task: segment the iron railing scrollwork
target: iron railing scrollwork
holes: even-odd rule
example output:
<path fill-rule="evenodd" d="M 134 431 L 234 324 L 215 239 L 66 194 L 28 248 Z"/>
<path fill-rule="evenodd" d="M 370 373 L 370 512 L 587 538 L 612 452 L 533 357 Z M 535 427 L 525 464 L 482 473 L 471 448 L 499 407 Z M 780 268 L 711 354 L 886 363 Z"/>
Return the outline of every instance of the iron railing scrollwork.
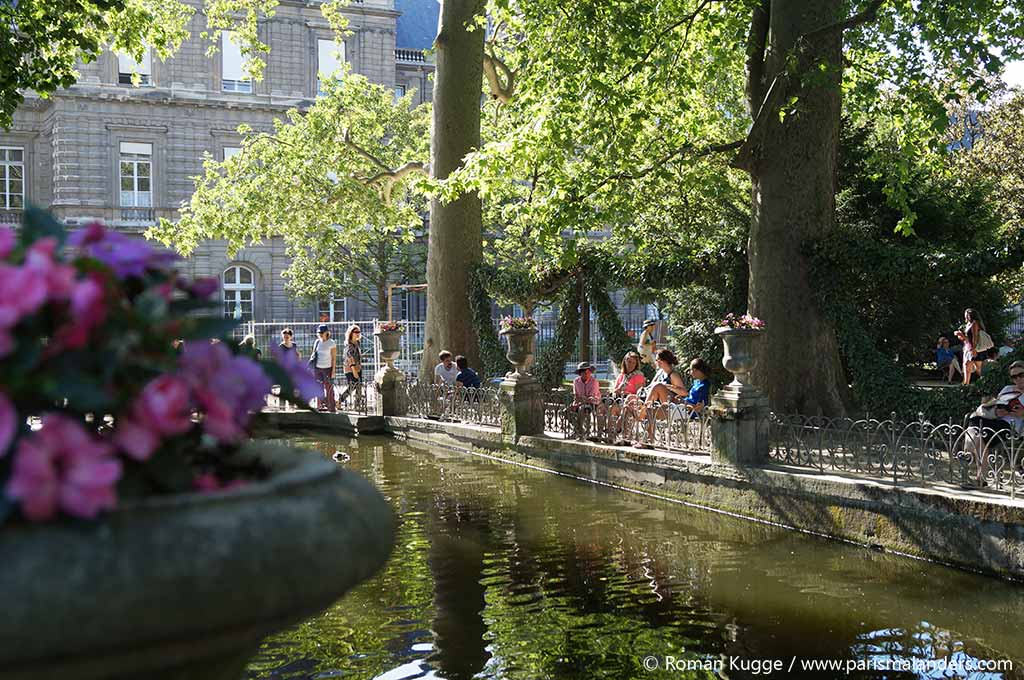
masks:
<path fill-rule="evenodd" d="M 833 418 L 771 413 L 769 458 L 776 463 L 814 469 L 820 472 L 847 472 L 880 479 L 893 483 L 945 483 L 961 486 L 984 487 L 1007 492 L 1013 497 L 1024 491 L 1024 438 L 999 421 L 987 421 L 990 425 L 972 424 L 966 420 L 962 423 L 933 423 L 921 417 L 914 421 L 898 421 L 895 416 L 888 420 Z"/>
<path fill-rule="evenodd" d="M 649 405 L 633 397 L 620 398 L 605 397 L 597 404 L 576 403 L 571 393 L 555 393 L 545 396 L 544 411 L 545 432 L 569 439 L 587 440 L 614 445 L 638 443 L 659 450 L 705 453 L 710 453 L 712 444 L 709 414 L 705 411 L 695 411 L 682 404 L 655 402 Z"/>
<path fill-rule="evenodd" d="M 410 416 L 451 422 L 471 423 L 488 426 L 500 427 L 500 396 L 498 390 L 490 387 L 470 388 L 458 386 L 454 387 L 441 384 L 426 384 L 418 382 L 408 382 L 406 388 Z"/>

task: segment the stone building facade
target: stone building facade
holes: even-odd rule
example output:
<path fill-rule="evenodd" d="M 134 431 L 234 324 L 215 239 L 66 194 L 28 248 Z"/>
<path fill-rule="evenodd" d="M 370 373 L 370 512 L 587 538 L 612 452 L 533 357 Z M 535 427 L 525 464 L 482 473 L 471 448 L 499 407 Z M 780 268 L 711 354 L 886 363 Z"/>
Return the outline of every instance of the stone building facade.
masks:
<path fill-rule="evenodd" d="M 206 19 L 196 11 L 190 26 L 192 37 L 167 61 L 147 57 L 141 64 L 108 51 L 93 63 L 81 65 L 79 83 L 44 100 L 31 94 L 15 114 L 13 128 L 0 134 L 0 222 L 18 222 L 21 208 L 27 202 L 46 207 L 71 227 L 98 219 L 121 230 L 139 234 L 161 217 L 176 219 L 180 205 L 193 193 L 193 176 L 201 174 L 204 152 L 220 161 L 241 146 L 237 127 L 244 122 L 257 130 L 268 130 L 289 108 L 310 106 L 317 94 L 317 72 L 340 57 L 372 81 L 394 88 L 399 95 L 416 89 L 418 102 L 430 100 L 432 65 L 421 50 L 430 45 L 396 43 L 397 35 L 425 35 L 426 26 L 399 29 L 403 14 L 394 0 L 356 0 L 345 10 L 351 33 L 340 46 L 314 0 L 281 0 L 275 15 L 261 25 L 261 39 L 270 46 L 263 81 L 249 82 L 240 70 L 237 48 L 222 36 L 221 49 L 211 57 L 201 36 Z M 319 321 L 325 313 L 332 321 L 375 317 L 375 312 L 352 300 L 312 301 L 294 299 L 286 293 L 281 273 L 289 264 L 284 245 L 279 239 L 242 250 L 229 259 L 223 242 L 206 242 L 185 264 L 192 275 L 220 277 L 226 314 L 240 307 L 245 317 L 260 321 Z M 413 5 L 417 21 L 436 20 L 436 0 L 398 0 L 399 7 Z M 415 315 L 423 305 L 413 304 L 403 311 Z M 132 85 L 133 72 L 141 84 Z"/>

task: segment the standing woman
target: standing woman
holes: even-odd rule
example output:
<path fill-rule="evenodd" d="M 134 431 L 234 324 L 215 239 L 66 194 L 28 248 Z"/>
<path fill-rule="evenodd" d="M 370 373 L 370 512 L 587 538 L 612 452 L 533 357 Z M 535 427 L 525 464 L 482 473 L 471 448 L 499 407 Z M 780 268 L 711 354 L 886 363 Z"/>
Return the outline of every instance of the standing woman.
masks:
<path fill-rule="evenodd" d="M 980 378 L 985 354 L 979 351 L 979 344 L 984 326 L 978 313 L 973 309 L 969 308 L 964 311 L 964 329 L 955 331 L 957 337 L 963 344 L 963 384 L 969 386 L 972 372 L 976 369 Z"/>
<path fill-rule="evenodd" d="M 319 406 L 319 410 L 332 412 L 336 411 L 336 407 L 333 381 L 337 350 L 335 341 L 330 338 L 330 331 L 328 325 L 322 324 L 318 326 L 318 338 L 315 343 L 310 361 L 314 366 L 316 379 L 321 385 L 324 391 L 324 396 Z"/>
<path fill-rule="evenodd" d="M 361 331 L 359 325 L 353 324 L 347 329 L 345 338 L 346 342 L 344 360 L 344 368 L 346 380 L 346 387 L 339 397 L 339 401 L 344 401 L 353 388 L 361 382 L 361 352 L 359 344 L 361 337 Z"/>

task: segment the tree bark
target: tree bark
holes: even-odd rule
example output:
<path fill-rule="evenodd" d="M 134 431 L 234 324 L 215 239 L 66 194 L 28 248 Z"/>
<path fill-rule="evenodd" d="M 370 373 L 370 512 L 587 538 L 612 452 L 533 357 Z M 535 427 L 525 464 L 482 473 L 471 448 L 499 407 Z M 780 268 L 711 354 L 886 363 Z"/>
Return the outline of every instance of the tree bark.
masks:
<path fill-rule="evenodd" d="M 437 353 L 444 349 L 466 356 L 471 365 L 479 365 L 478 341 L 469 312 L 469 274 L 472 267 L 482 259 L 482 226 L 481 203 L 477 194 L 471 192 L 446 205 L 435 199 L 431 201 L 427 264 L 427 314 L 421 374 L 431 376 Z M 441 4 L 438 35 L 435 41 L 436 61 L 431 144 L 431 173 L 434 178 L 443 179 L 460 166 L 465 155 L 480 146 L 480 104 L 482 94 L 484 31 L 479 28 L 470 32 L 465 27 L 484 12 L 484 0 L 443 0 Z"/>
<path fill-rule="evenodd" d="M 796 110 L 787 112 L 782 121 L 776 112 L 764 119 L 765 131 L 748 164 L 752 180 L 752 225 L 749 240 L 749 311 L 766 322 L 768 330 L 760 347 L 754 382 L 767 392 L 773 411 L 836 415 L 845 414 L 848 389 L 833 324 L 824 316 L 815 299 L 803 246 L 808 239 L 818 238 L 834 230 L 837 157 L 841 104 L 840 82 L 842 49 L 842 31 L 819 32 L 808 39 L 798 38 L 842 19 L 843 0 L 770 0 L 770 28 L 764 61 L 764 84 L 783 74 L 788 57 L 796 53 L 796 68 L 780 81 L 789 84 L 786 94 L 798 96 Z M 823 63 L 830 69 L 824 76 L 817 68 Z M 760 89 L 755 82 L 747 91 Z"/>

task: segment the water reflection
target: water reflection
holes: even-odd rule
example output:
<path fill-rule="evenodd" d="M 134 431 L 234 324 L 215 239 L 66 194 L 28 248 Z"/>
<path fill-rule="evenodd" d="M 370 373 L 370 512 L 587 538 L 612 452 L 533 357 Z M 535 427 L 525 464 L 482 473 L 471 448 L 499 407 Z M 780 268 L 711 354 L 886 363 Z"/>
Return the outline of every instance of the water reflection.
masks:
<path fill-rule="evenodd" d="M 1024 646 L 1020 629 L 1024 598 L 1020 587 L 907 559 L 884 555 L 652 499 L 446 451 L 412 449 L 391 440 L 323 438 L 299 442 L 345 464 L 370 478 L 393 504 L 401 520 L 394 555 L 383 572 L 322 615 L 267 640 L 249 668 L 248 678 L 523 678 L 610 678 L 717 677 L 711 671 L 677 672 L 664 669 L 665 655 L 690 660 L 719 660 L 729 678 L 758 677 L 752 668 L 728 669 L 728 659 L 800 661 L 786 677 L 930 678 L 934 677 L 1019 678 Z M 978 660 L 1013 660 L 1013 669 L 967 671 Z M 815 658 L 863 666 L 803 668 L 801 664 Z M 652 672 L 644 669 L 644 657 L 655 655 L 662 666 Z M 937 662 L 902 670 L 899 660 Z"/>

